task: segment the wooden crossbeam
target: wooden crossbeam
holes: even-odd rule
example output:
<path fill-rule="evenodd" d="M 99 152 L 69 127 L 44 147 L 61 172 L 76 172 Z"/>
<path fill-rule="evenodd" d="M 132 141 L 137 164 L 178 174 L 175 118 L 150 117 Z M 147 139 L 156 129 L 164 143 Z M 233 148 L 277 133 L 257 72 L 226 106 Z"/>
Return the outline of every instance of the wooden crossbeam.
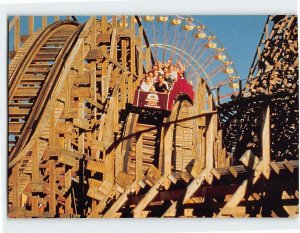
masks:
<path fill-rule="evenodd" d="M 271 154 L 271 150 L 270 131 L 270 106 L 267 106 L 265 110 L 264 108 L 263 114 L 262 125 L 262 152 L 263 170 L 263 174 L 267 180 L 270 176 L 270 170 Z"/>
<path fill-rule="evenodd" d="M 108 218 L 113 217 L 116 212 L 123 206 L 128 199 L 128 196 L 129 194 L 134 192 L 137 185 L 137 181 L 134 181 L 122 194 L 117 200 L 111 207 L 108 211 L 107 210 L 103 216 L 104 218 Z"/>
<path fill-rule="evenodd" d="M 175 217 L 176 215 L 176 213 L 177 209 L 176 209 L 178 201 L 174 201 L 165 212 L 161 217 L 163 218 L 168 217 Z"/>
<path fill-rule="evenodd" d="M 186 190 L 186 193 L 183 200 L 183 203 L 186 203 L 188 199 L 190 199 L 192 196 L 202 184 L 205 180 L 209 172 L 209 169 L 206 168 L 201 171 L 201 172 L 188 186 Z"/>
<path fill-rule="evenodd" d="M 244 197 L 246 193 L 248 185 L 248 180 L 244 180 L 243 182 L 233 195 L 232 197 L 225 205 L 220 211 L 217 216 L 219 217 L 226 214 L 226 215 L 230 214 L 234 215 L 235 207 L 237 207 L 237 206 Z"/>
<path fill-rule="evenodd" d="M 164 185 L 165 181 L 166 178 L 163 175 L 151 188 L 147 193 L 145 196 L 137 205 L 133 210 L 134 216 L 139 215 L 140 212 L 144 210 L 147 206 L 155 197 L 158 193 L 159 192 L 159 188 Z"/>

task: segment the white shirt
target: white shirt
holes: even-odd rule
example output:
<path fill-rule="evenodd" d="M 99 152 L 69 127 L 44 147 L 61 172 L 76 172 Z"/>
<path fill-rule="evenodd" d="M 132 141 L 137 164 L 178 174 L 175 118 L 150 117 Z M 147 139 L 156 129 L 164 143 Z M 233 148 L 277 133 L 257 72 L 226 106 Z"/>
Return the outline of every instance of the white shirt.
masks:
<path fill-rule="evenodd" d="M 176 71 L 173 71 L 171 72 L 169 77 L 174 81 L 176 79 L 177 79 L 178 76 Z"/>
<path fill-rule="evenodd" d="M 151 88 L 153 85 L 153 84 L 151 81 L 148 85 L 144 80 L 141 85 L 141 90 L 144 91 L 149 92 Z"/>

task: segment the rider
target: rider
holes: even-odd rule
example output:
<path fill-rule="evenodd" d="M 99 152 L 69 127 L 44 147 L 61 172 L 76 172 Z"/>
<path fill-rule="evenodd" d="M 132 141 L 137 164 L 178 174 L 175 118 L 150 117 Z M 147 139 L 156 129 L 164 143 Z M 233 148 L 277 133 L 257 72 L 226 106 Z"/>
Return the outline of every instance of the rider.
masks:
<path fill-rule="evenodd" d="M 146 75 L 144 80 L 141 85 L 141 90 L 146 92 L 155 91 L 154 86 L 153 88 L 153 83 L 150 76 L 148 75 Z"/>
<path fill-rule="evenodd" d="M 164 80 L 162 75 L 158 75 L 157 81 L 154 85 L 155 91 L 163 93 L 167 93 L 168 92 L 168 88 L 166 84 L 165 82 L 164 84 Z"/>

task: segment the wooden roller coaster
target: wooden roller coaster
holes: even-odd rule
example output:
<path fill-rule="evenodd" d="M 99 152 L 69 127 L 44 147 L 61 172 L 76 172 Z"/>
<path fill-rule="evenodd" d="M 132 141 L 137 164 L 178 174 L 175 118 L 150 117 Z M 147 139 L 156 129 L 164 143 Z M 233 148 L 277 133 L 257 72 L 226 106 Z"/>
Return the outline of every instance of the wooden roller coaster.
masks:
<path fill-rule="evenodd" d="M 298 174 L 299 170 L 298 151 L 298 69 L 297 18 L 293 16 L 269 16 L 245 88 L 234 94 L 231 101 L 221 104 L 214 96 L 208 83 L 199 76 L 193 99 L 175 95 L 171 111 L 157 110 L 136 107 L 134 103 L 135 93 L 145 72 L 149 71 L 155 60 L 142 22 L 138 16 L 91 17 L 82 25 L 73 16 L 60 21 L 58 17 L 48 26 L 49 17 L 42 17 L 42 30 L 34 31 L 35 16 L 28 18 L 28 35 L 20 35 L 21 17 L 14 17 L 9 23 L 9 31 L 13 32 L 14 50 L 9 52 L 8 103 L 8 217 L 114 218 L 120 217 L 286 217 L 298 215 L 299 197 Z"/>

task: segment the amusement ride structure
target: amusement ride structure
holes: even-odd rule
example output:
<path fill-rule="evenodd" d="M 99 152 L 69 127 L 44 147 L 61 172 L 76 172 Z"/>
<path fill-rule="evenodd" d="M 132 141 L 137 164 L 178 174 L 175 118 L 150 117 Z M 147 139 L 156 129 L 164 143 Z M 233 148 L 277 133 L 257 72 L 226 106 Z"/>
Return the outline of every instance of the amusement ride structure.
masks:
<path fill-rule="evenodd" d="M 14 44 L 9 52 L 8 84 L 8 217 L 89 217 L 93 218 L 144 217 L 285 217 L 298 215 L 299 188 L 298 183 L 298 136 L 299 125 L 297 16 L 269 16 L 244 88 L 229 55 L 221 43 L 209 29 L 191 16 L 114 16 L 90 17 L 82 24 L 75 16 L 59 17 L 24 17 L 14 16 L 9 21 L 9 41 Z M 138 88 L 146 72 L 150 71 L 157 61 L 168 62 L 185 64 L 185 77 L 177 80 L 169 93 L 165 94 L 140 92 Z"/>

